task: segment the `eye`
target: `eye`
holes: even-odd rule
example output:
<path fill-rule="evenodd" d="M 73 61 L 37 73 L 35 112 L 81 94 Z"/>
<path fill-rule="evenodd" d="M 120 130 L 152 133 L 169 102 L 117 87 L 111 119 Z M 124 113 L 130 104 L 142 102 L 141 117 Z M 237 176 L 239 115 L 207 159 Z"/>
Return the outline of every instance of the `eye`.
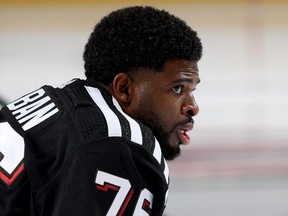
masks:
<path fill-rule="evenodd" d="M 177 94 L 180 94 L 182 91 L 182 86 L 176 86 L 172 88 L 172 91 Z"/>

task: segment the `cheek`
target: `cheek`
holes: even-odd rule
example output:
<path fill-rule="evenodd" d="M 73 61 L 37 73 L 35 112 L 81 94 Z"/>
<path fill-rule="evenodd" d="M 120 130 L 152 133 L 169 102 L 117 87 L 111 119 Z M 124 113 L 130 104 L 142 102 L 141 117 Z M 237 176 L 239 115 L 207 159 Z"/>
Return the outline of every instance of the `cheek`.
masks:
<path fill-rule="evenodd" d="M 149 110 L 153 109 L 151 107 L 152 101 L 151 103 L 151 98 L 147 93 L 144 88 L 138 88 L 134 90 L 132 95 L 131 100 L 129 107 L 130 112 L 132 115 L 132 117 L 136 118 L 136 119 L 143 116 L 144 115 L 148 115 L 149 111 Z"/>
<path fill-rule="evenodd" d="M 172 124 L 173 126 L 179 117 L 180 110 L 179 105 L 179 104 L 172 100 L 168 97 L 160 97 L 150 106 L 153 107 L 154 107 L 154 112 L 158 113 L 157 114 L 157 115 L 162 122 L 166 122 L 166 124 L 169 128 Z"/>
<path fill-rule="evenodd" d="M 168 117 L 170 116 L 171 118 L 177 116 L 180 110 L 180 100 L 175 100 L 175 98 L 170 96 L 163 97 L 158 99 L 158 102 L 159 106 L 165 113 Z"/>
<path fill-rule="evenodd" d="M 133 100 L 139 104 L 140 104 L 144 101 L 149 99 L 152 97 L 150 96 L 152 93 L 150 91 L 149 85 L 145 84 L 147 83 L 142 83 L 144 84 L 138 85 L 135 89 L 134 87 L 133 96 Z"/>
<path fill-rule="evenodd" d="M 164 118 L 169 125 L 174 125 L 177 120 L 179 115 L 178 114 L 178 109 L 177 107 L 172 105 L 173 104 L 169 104 L 165 106 L 162 106 L 164 107 L 160 110 L 162 110 L 162 118 Z"/>

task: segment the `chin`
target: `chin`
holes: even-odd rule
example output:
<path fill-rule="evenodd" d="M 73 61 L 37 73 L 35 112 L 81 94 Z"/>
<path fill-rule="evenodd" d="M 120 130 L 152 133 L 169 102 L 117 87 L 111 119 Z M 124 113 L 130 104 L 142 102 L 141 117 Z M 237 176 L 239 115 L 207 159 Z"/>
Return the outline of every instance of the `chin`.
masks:
<path fill-rule="evenodd" d="M 175 159 L 176 158 L 181 155 L 181 150 L 178 144 L 175 146 L 168 145 L 162 146 L 161 147 L 163 156 L 166 160 L 171 161 Z"/>
<path fill-rule="evenodd" d="M 163 156 L 167 161 L 171 161 L 180 156 L 181 151 L 180 148 L 179 140 L 174 137 L 172 137 L 171 133 L 164 133 L 163 130 L 154 130 L 154 133 L 156 137 L 159 142 L 162 152 Z"/>

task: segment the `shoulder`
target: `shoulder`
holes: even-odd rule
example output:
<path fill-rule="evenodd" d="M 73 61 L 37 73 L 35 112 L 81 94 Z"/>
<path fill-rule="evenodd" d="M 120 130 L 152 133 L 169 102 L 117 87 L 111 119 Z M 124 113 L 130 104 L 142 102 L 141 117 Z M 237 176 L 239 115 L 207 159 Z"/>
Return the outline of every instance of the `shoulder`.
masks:
<path fill-rule="evenodd" d="M 57 120 L 63 113 L 65 111 L 69 111 L 73 106 L 73 93 L 67 91 L 68 86 L 72 85 L 74 82 L 78 87 L 82 81 L 76 79 L 66 84 L 61 87 L 54 87 L 47 85 L 41 87 L 21 97 L 7 105 L 2 108 L 2 115 L 5 115 L 6 121 L 10 123 L 18 132 L 23 133 L 21 132 L 40 130 Z"/>
<path fill-rule="evenodd" d="M 51 91 L 52 87 L 48 86 L 44 86 L 36 90 L 23 96 L 9 104 L 2 109 L 7 121 L 15 128 L 19 131 L 27 131 L 31 129 L 37 125 L 39 125 L 44 122 L 48 119 L 54 118 L 59 114 L 61 109 L 57 99 Z"/>

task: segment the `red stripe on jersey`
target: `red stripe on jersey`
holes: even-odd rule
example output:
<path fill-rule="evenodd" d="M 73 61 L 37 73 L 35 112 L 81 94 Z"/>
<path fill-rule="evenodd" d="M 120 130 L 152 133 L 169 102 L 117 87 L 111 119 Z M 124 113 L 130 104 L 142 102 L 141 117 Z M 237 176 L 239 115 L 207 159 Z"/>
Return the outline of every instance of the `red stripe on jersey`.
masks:
<path fill-rule="evenodd" d="M 21 173 L 24 169 L 24 163 L 21 163 L 21 165 L 19 167 L 10 178 L 2 172 L 0 170 L 0 179 L 2 179 L 9 187 Z"/>

